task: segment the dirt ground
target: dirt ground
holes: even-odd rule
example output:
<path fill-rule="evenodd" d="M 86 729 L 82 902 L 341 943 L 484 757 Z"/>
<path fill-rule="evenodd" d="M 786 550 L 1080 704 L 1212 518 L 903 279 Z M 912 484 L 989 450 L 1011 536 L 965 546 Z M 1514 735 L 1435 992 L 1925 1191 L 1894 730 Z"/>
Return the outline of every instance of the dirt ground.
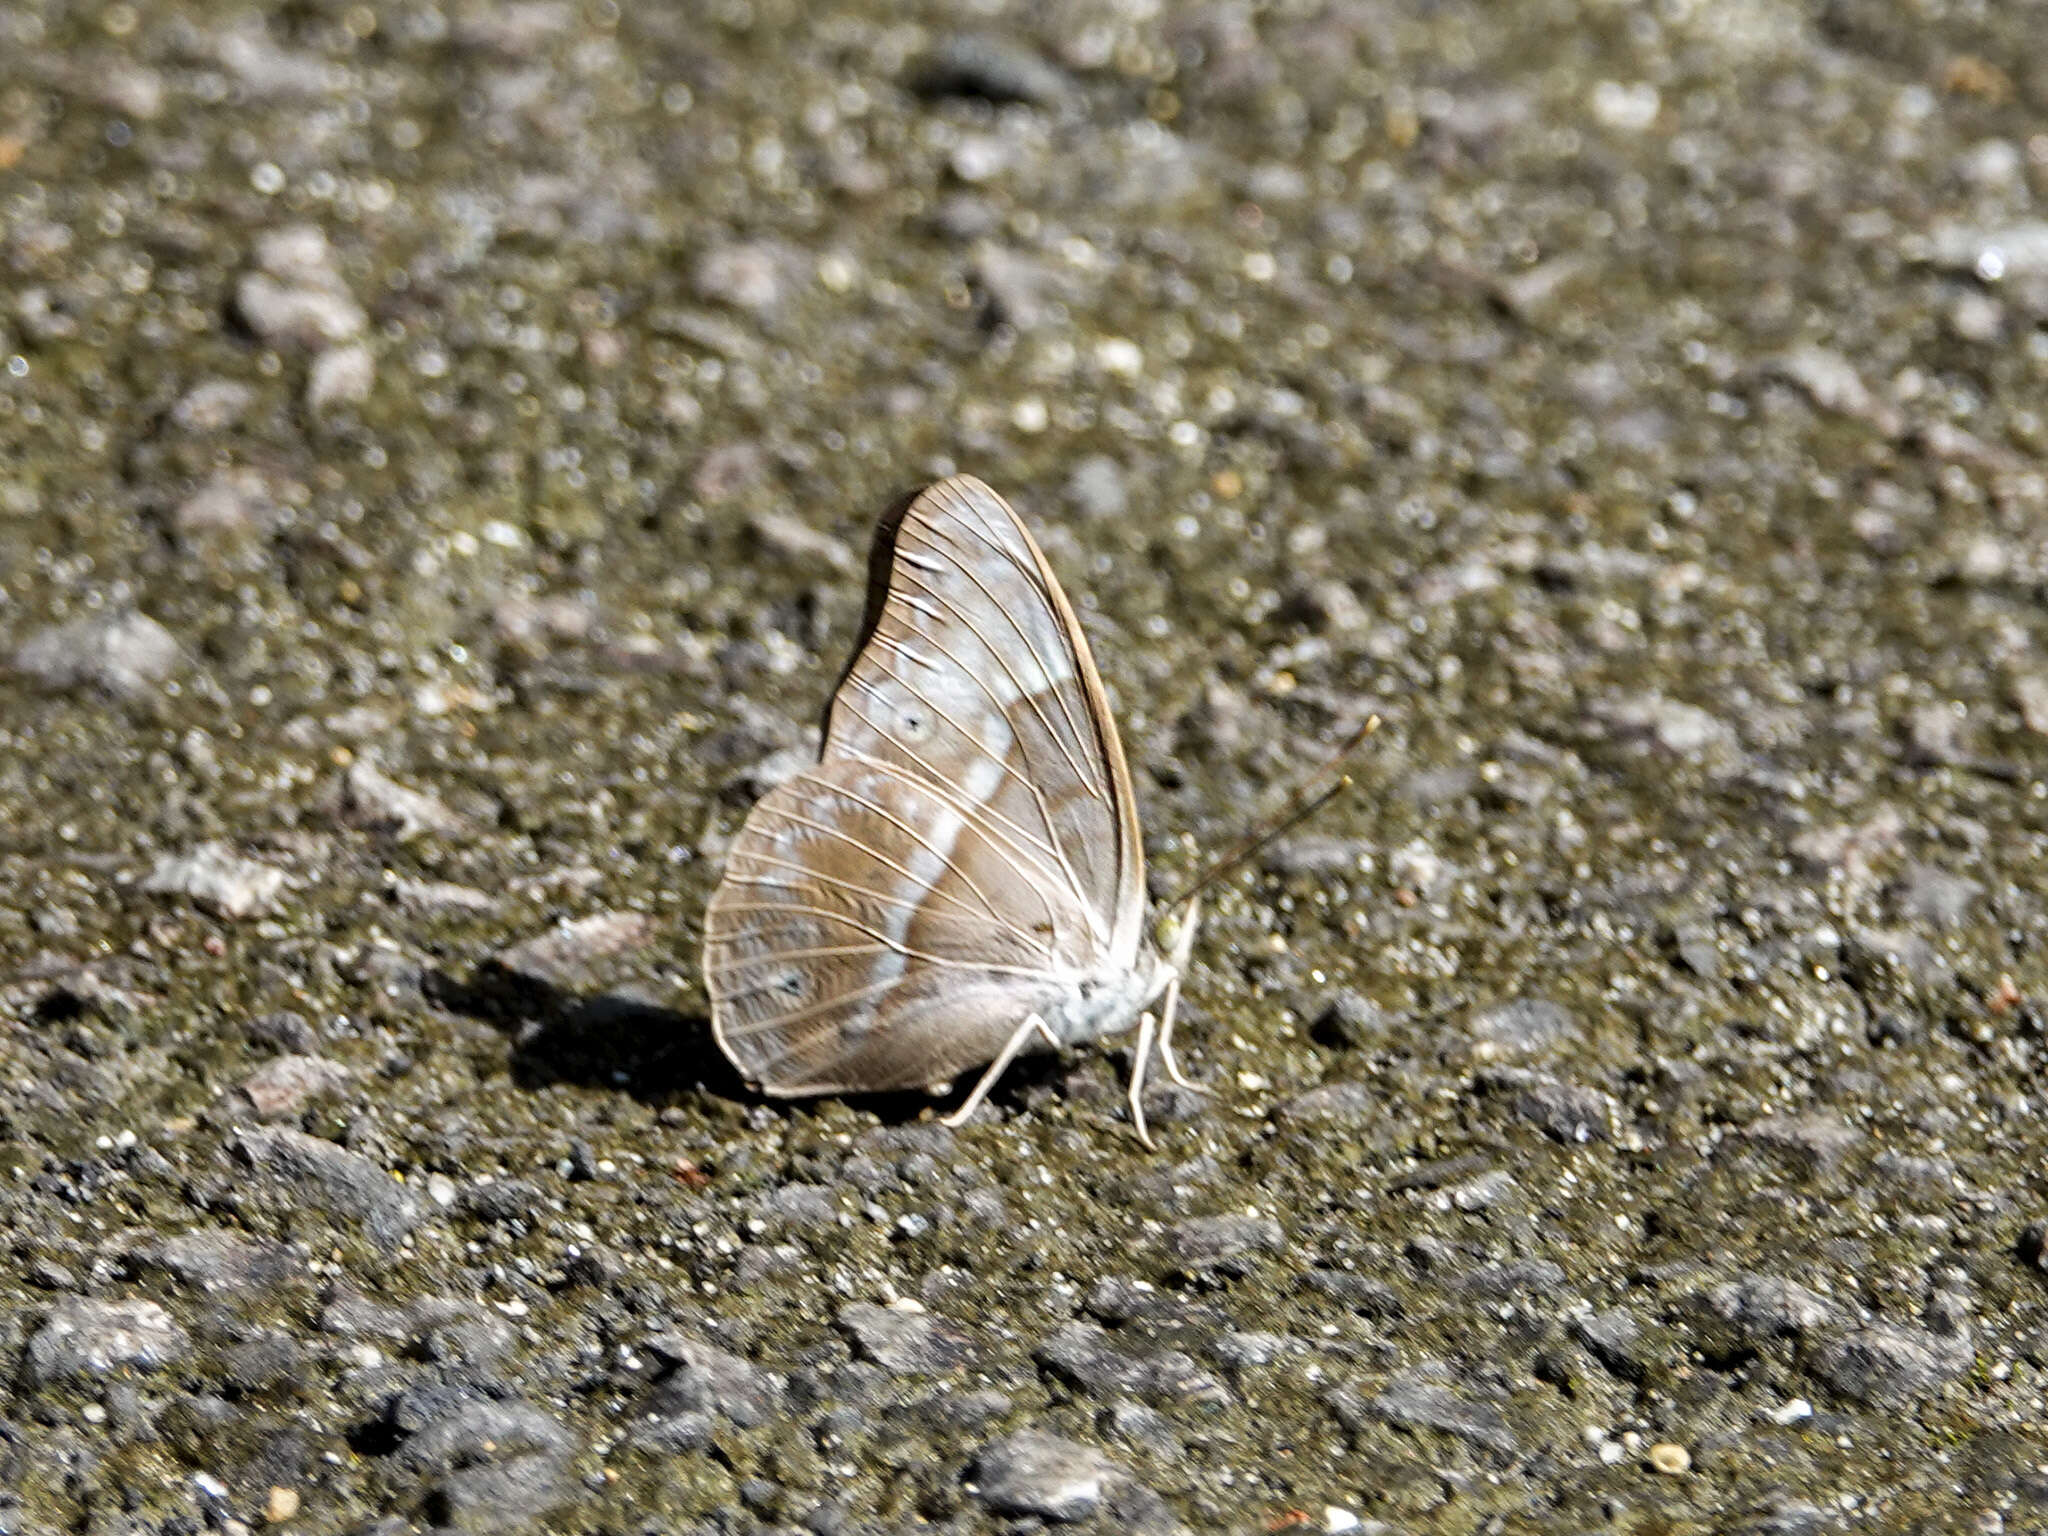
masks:
<path fill-rule="evenodd" d="M 2048 1184 L 2041 1084 L 2048 960 L 2048 13 L 2040 5 L 1824 0 L 819 3 L 0 1 L 0 1533 L 923 1531 L 1793 1533 L 2048 1529 Z M 859 623 L 873 519 L 903 489 L 963 469 L 1017 502 L 1083 615 L 1130 747 L 1158 895 L 1175 888 L 1372 711 L 1384 717 L 1350 793 L 1226 885 L 1196 948 L 1181 1049 L 1206 1095 L 1160 1088 L 1148 1153 L 1123 1112 L 1129 1045 L 1022 1064 L 976 1121 L 950 1132 L 927 1100 L 761 1102 L 714 1051 L 698 964 L 702 909 L 748 801 L 803 754 Z"/>

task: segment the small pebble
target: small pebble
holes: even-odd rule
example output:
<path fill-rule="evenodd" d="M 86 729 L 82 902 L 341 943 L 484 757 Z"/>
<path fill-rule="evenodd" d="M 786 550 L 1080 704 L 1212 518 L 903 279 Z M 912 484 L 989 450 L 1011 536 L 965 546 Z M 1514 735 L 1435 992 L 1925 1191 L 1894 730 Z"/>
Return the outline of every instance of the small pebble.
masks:
<path fill-rule="evenodd" d="M 139 886 L 144 893 L 183 896 L 225 918 L 243 918 L 270 911 L 288 882 L 283 872 L 238 854 L 224 842 L 204 842 L 188 854 L 163 857 Z"/>
<path fill-rule="evenodd" d="M 181 663 L 181 647 L 165 627 L 142 613 L 129 610 L 90 615 L 40 631 L 26 639 L 11 655 L 11 668 L 41 685 L 60 692 L 91 686 L 116 697 L 136 699 L 150 695 Z"/>
<path fill-rule="evenodd" d="M 1656 1471 L 1665 1475 L 1676 1476 L 1690 1472 L 1692 1465 L 1692 1459 L 1688 1450 L 1683 1446 L 1670 1442 L 1660 1442 L 1651 1446 L 1648 1452 L 1649 1462 Z"/>
<path fill-rule="evenodd" d="M 328 349 L 316 358 L 309 371 L 306 395 L 307 408 L 317 413 L 333 406 L 359 404 L 370 396 L 375 382 L 375 364 L 370 350 L 359 342 Z"/>

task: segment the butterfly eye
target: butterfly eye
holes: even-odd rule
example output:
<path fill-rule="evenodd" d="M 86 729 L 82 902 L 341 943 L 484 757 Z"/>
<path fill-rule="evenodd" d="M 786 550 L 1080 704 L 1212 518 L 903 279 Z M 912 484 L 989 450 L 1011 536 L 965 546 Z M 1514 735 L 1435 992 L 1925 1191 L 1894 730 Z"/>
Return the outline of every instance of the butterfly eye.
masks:
<path fill-rule="evenodd" d="M 805 981 L 801 972 L 792 969 L 783 972 L 774 982 L 775 989 L 783 995 L 793 1000 L 802 998 L 805 991 Z"/>
<path fill-rule="evenodd" d="M 906 742 L 919 743 L 928 740 L 932 733 L 932 720 L 927 712 L 915 706 L 906 706 L 897 712 L 896 721 L 898 738 Z"/>

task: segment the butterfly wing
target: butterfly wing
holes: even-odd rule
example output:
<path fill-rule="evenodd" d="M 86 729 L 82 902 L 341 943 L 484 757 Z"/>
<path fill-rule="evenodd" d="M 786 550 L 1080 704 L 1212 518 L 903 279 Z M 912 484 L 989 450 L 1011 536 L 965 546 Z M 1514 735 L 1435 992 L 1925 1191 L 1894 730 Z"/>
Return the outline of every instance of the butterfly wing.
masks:
<path fill-rule="evenodd" d="M 769 792 L 749 814 L 707 915 L 706 965 L 716 1037 L 736 1066 L 771 1092 L 790 1095 L 925 1086 L 992 1059 L 1024 1017 L 1054 1008 L 1084 974 L 1133 963 L 1142 937 L 1144 864 L 1127 765 L 1084 636 L 1044 557 L 1007 503 L 979 481 L 959 476 L 930 487 L 882 523 L 866 635 L 831 703 L 821 764 Z"/>
<path fill-rule="evenodd" d="M 749 1079 L 780 1095 L 917 1088 L 943 1081 L 993 1057 L 1024 1017 L 1053 1007 L 1066 987 L 1052 943 L 1054 902 L 1029 882 L 1005 877 L 1000 858 L 953 799 L 891 766 L 838 757 L 779 785 L 756 804 L 734 846 L 707 919 L 706 969 L 719 1045 Z"/>

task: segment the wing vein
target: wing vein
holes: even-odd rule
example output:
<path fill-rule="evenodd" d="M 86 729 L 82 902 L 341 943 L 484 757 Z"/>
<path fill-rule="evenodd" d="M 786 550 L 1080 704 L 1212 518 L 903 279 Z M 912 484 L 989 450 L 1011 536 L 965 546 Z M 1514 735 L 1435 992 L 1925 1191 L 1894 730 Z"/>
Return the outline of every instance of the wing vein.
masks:
<path fill-rule="evenodd" d="M 890 978 L 824 1000 L 805 1007 L 735 1026 L 725 1025 L 721 1031 L 726 1037 L 736 1038 L 758 1034 L 804 1022 L 838 1008 L 850 1008 L 877 994 L 900 985 L 900 978 Z"/>
<path fill-rule="evenodd" d="M 996 759 L 994 754 L 976 744 L 981 756 L 997 763 L 999 768 L 1040 799 L 1040 807 L 1048 836 L 1042 840 L 1011 818 L 984 805 L 976 806 L 991 819 L 1011 828 L 1019 837 L 1057 859 L 1059 850 L 1053 840 L 1053 823 L 1036 786 L 1026 777 L 1011 766 L 1007 758 Z M 974 739 L 938 705 L 903 678 L 897 677 L 899 684 L 969 741 Z M 924 771 L 924 778 L 912 781 L 920 785 L 949 789 L 951 785 L 920 756 L 904 750 Z M 849 707 L 876 736 L 891 740 L 869 715 L 849 702 Z M 851 679 L 869 696 L 886 700 L 886 696 L 878 686 L 863 679 Z M 854 753 L 861 761 L 877 763 L 882 761 L 865 753 Z"/>
<path fill-rule="evenodd" d="M 1000 962 L 966 962 L 913 947 L 893 938 L 850 914 L 802 903 L 755 902 L 734 904 L 724 909 L 729 912 L 790 914 L 838 923 L 873 940 L 875 945 L 911 959 L 939 966 L 966 966 L 1005 973 L 1044 977 L 1054 973 L 1043 968 L 1010 965 Z M 777 961 L 791 957 L 791 952 L 774 951 L 733 964 L 752 964 Z"/>
<path fill-rule="evenodd" d="M 999 650 L 965 610 L 920 578 L 913 578 L 927 597 L 951 613 L 983 645 L 1065 759 L 1070 770 L 1092 799 L 1103 799 L 1100 791 L 1040 702 L 1040 691 L 1028 690 Z M 951 556 L 954 565 L 1005 619 L 1047 680 L 1064 724 L 1074 743 L 1085 747 L 1089 737 L 1076 723 L 1051 668 L 1014 617 L 960 559 Z M 983 691 L 1000 714 L 1004 706 L 991 687 L 930 633 L 917 636 L 945 655 Z M 1079 656 L 1072 659 L 1078 683 Z"/>
<path fill-rule="evenodd" d="M 843 842 L 899 874 L 920 890 L 933 888 L 907 868 L 889 859 L 871 845 L 836 827 L 795 814 L 765 798 L 756 805 L 758 814 L 779 816 L 791 824 Z M 918 829 L 880 807 L 863 799 L 844 786 L 837 786 L 838 792 L 856 804 L 890 822 L 948 867 L 954 867 L 947 853 L 939 848 Z M 962 873 L 963 882 L 979 901 L 989 917 L 999 922 L 1001 918 L 983 891 Z"/>
<path fill-rule="evenodd" d="M 994 852 L 1013 866 L 1022 880 L 1037 894 L 1046 911 L 1047 922 L 1056 928 L 1057 920 L 1041 882 L 1062 876 L 1098 939 L 1103 937 L 1101 921 L 1062 850 L 1056 843 L 1047 849 L 1059 863 L 1055 869 L 1034 858 L 1015 857 L 1002 845 L 1006 840 L 1003 828 L 1016 826 L 1010 819 L 962 797 L 955 800 L 952 787 L 939 780 L 911 774 L 898 764 L 857 751 L 848 756 L 879 772 L 886 773 L 943 802 L 987 841 Z M 1042 794 L 1027 782 L 1026 786 L 1035 796 L 1049 829 L 1053 824 Z"/>
<path fill-rule="evenodd" d="M 1037 590 L 1058 621 L 1058 608 L 1046 590 L 1047 577 L 1037 564 L 1020 559 L 1016 550 L 998 536 L 992 536 L 981 512 L 969 499 L 956 493 L 950 499 L 957 514 L 956 522 L 1025 577 L 1028 585 Z M 1043 669 L 1043 660 L 1015 620 L 973 573 L 972 564 L 955 552 L 950 558 L 982 591 L 986 599 L 1009 619 L 1012 628 Z M 1055 691 L 1062 715 L 1075 742 L 1085 747 L 1095 732 L 1092 725 L 1076 718 L 1065 695 Z M 919 533 L 936 552 L 943 554 L 936 540 L 953 540 L 950 531 L 934 520 L 927 520 L 927 530 Z M 1077 683 L 1080 667 L 1079 646 L 1074 637 L 1067 634 L 1065 625 L 1060 623 L 1061 638 L 1067 642 L 1075 665 Z M 1012 531 L 1026 537 L 1013 521 Z"/>
<path fill-rule="evenodd" d="M 749 850 L 742 856 L 769 866 L 802 875 L 807 879 L 843 890 L 852 895 L 916 911 L 923 905 L 919 900 L 873 889 L 844 878 L 827 874 L 801 863 Z M 984 916 L 948 892 L 927 889 L 929 894 L 949 902 L 966 920 L 984 922 Z M 725 880 L 734 883 L 787 889 L 787 883 L 762 877 L 729 873 Z M 1023 936 L 1026 932 L 996 916 L 994 922 Z"/>
<path fill-rule="evenodd" d="M 1002 921 L 995 905 L 979 885 L 951 855 L 949 851 L 940 849 L 921 829 L 879 804 L 864 798 L 848 785 L 842 784 L 837 787 L 839 793 L 857 805 L 889 823 L 920 844 L 961 880 L 993 920 Z M 1054 916 L 1042 890 L 1032 883 L 1032 889 L 1045 907 L 1048 924 L 1054 924 Z M 919 881 L 909 870 L 891 865 L 922 889 L 935 889 Z M 839 833 L 842 838 L 856 846 L 866 847 L 847 834 Z M 921 791 L 930 794 L 929 786 L 912 779 Z M 889 862 L 869 848 L 870 853 L 881 862 Z"/>

